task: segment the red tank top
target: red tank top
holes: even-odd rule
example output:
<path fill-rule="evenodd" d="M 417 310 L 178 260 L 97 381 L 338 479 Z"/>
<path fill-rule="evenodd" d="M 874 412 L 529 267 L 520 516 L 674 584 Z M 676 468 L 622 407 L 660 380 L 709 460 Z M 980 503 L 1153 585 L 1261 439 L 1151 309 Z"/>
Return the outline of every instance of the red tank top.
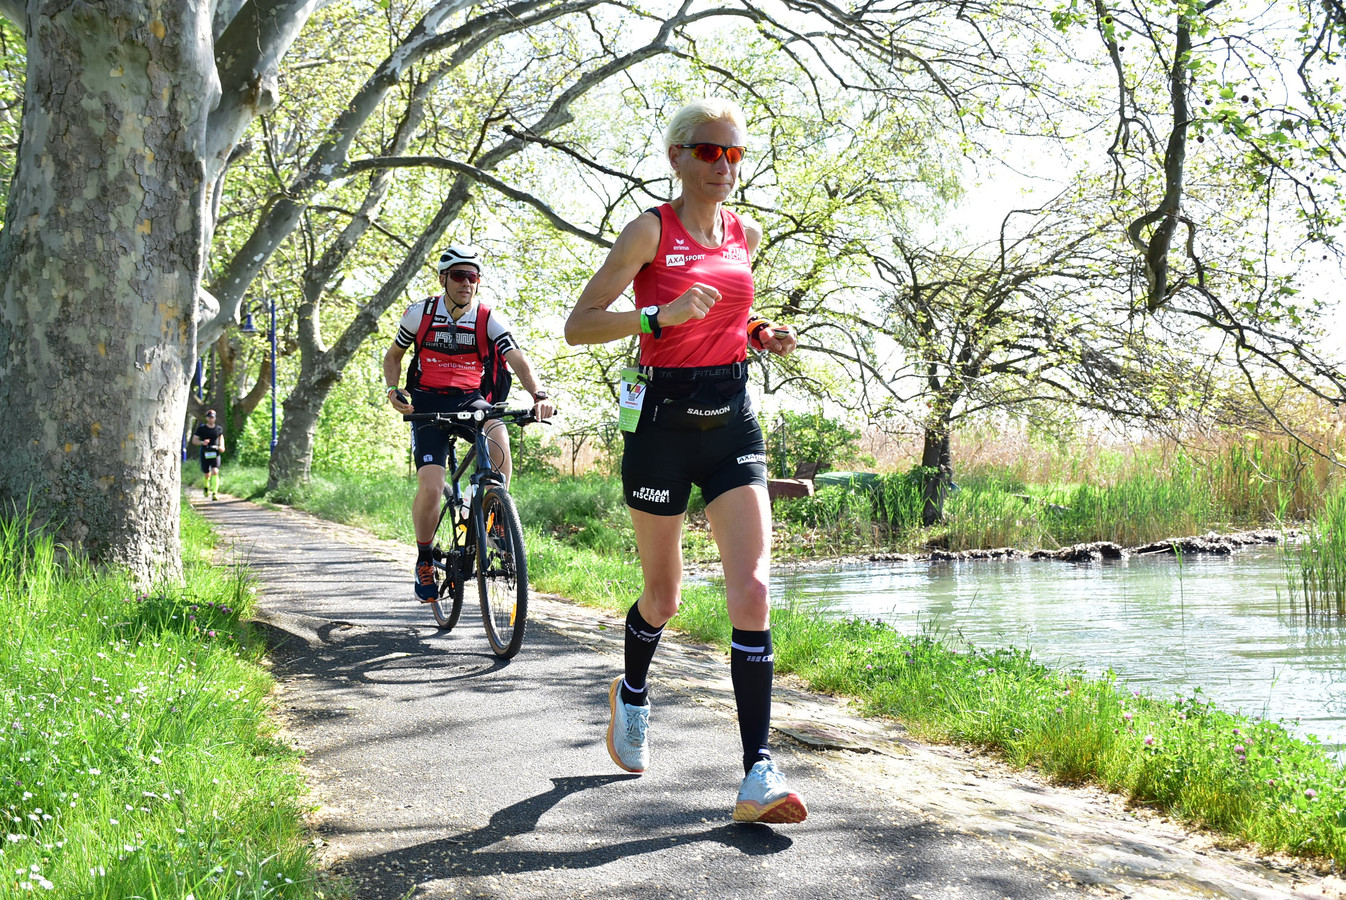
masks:
<path fill-rule="evenodd" d="M 661 237 L 654 259 L 637 273 L 633 283 L 637 308 L 670 303 L 697 282 L 715 287 L 722 295 L 704 319 L 664 328 L 658 340 L 648 333 L 640 336 L 640 364 L 658 367 L 692 367 L 725 365 L 746 359 L 746 322 L 755 296 L 746 236 L 737 214 L 721 209 L 724 239 L 719 248 L 705 248 L 690 237 L 669 203 L 657 209 L 661 222 Z"/>

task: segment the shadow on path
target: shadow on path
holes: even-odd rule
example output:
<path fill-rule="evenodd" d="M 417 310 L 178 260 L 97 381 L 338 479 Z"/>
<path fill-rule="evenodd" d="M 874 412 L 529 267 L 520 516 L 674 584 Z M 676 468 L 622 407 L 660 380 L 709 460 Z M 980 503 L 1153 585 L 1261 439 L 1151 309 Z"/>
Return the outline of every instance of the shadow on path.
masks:
<path fill-rule="evenodd" d="M 639 778 L 634 775 L 598 775 L 552 778 L 553 788 L 496 811 L 487 825 L 455 836 L 415 843 L 390 852 L 369 856 L 347 866 L 349 874 L 357 876 L 392 871 L 419 884 L 444 878 L 485 877 L 562 869 L 592 868 L 665 850 L 680 849 L 699 843 L 713 843 L 748 856 L 769 856 L 789 849 L 794 841 L 766 826 L 719 825 L 696 831 L 645 837 L 579 850 L 546 850 L 520 846 L 537 828 L 541 818 L 564 800 L 590 789 Z M 722 810 L 706 810 L 704 816 L 722 816 Z M 401 896 L 397 893 L 376 896 Z"/>

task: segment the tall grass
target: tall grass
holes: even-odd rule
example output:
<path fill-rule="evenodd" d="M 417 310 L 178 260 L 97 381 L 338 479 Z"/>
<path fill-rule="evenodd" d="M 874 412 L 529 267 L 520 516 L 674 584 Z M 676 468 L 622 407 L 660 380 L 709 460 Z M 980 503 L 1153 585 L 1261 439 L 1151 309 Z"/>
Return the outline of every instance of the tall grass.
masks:
<path fill-rule="evenodd" d="M 560 480 L 515 476 L 510 490 L 516 501 L 521 520 L 541 532 L 564 540 L 575 547 L 612 554 L 630 551 L 635 545 L 634 534 L 619 480 L 594 473 Z"/>
<path fill-rule="evenodd" d="M 412 542 L 411 504 L 416 488 L 415 478 L 397 471 L 355 474 L 331 471 L 315 474 L 307 484 L 294 486 L 279 494 L 266 494 L 266 470 L 256 467 L 235 467 L 222 482 L 223 491 L 263 502 L 272 501 L 297 507 L 329 520 L 366 528 L 385 539 Z M 633 550 L 635 542 L 619 479 L 594 473 L 574 477 L 552 478 L 515 472 L 510 487 L 523 523 L 541 533 L 561 538 L 578 547 L 613 553 Z"/>
<path fill-rule="evenodd" d="M 287 486 L 284 490 L 270 494 L 266 493 L 267 473 L 266 468 L 254 466 L 233 466 L 221 472 L 221 490 L 228 494 L 265 502 L 269 501 L 304 509 L 322 518 L 363 527 L 387 539 L 413 541 L 414 537 L 410 517 L 410 506 L 415 490 L 415 479 L 399 471 L 387 470 L 380 472 L 325 472 L 314 474 L 307 483 Z M 198 478 L 189 469 L 184 469 L 185 490 L 192 491 Z"/>
<path fill-rule="evenodd" d="M 1292 602 L 1303 606 L 1307 614 L 1329 613 L 1339 616 L 1346 615 L 1346 486 L 1329 495 L 1301 542 L 1288 554 L 1289 566 L 1288 580 Z"/>
<path fill-rule="evenodd" d="M 1318 510 L 1333 476 L 1319 459 L 1291 440 L 1241 435 L 1208 448 L 1152 444 L 1136 448 L 1060 443 L 1048 449 L 1021 447 L 1014 453 L 982 453 L 956 477 L 957 488 L 947 495 L 942 524 L 922 527 L 922 469 L 882 474 L 865 485 L 824 486 L 811 497 L 776 502 L 773 511 L 778 523 L 776 550 L 789 555 L 840 555 L 869 550 L 917 551 L 933 545 L 958 550 L 1011 546 L 1026 550 L 1105 540 L 1131 546 L 1211 531 L 1261 527 L 1311 516 Z M 267 475 L 261 467 L 229 466 L 221 476 L 225 492 L 297 505 L 330 519 L 360 525 L 390 539 L 411 541 L 409 505 L 415 479 L 400 470 L 381 473 L 316 472 L 310 483 L 269 498 L 261 498 Z M 630 551 L 635 542 L 616 477 L 593 473 L 563 479 L 516 473 L 514 492 L 523 520 L 579 546 L 610 552 Z M 684 550 L 692 559 L 714 555 L 714 546 L 704 535 L 688 529 Z M 198 473 L 190 465 L 184 469 L 184 482 L 195 485 Z M 693 492 L 693 513 L 699 509 L 699 493 Z"/>
<path fill-rule="evenodd" d="M 950 494 L 945 505 L 945 522 L 941 541 L 946 549 L 957 551 L 984 548 L 1014 547 L 1034 549 L 1055 544 L 1042 517 L 1043 507 L 1041 502 L 1027 493 L 1022 484 L 1001 478 L 981 476 L 968 478 L 958 483 L 958 489 Z"/>
<path fill-rule="evenodd" d="M 1228 513 L 1233 520 L 1246 522 L 1301 521 L 1311 517 L 1320 504 L 1325 486 L 1331 480 L 1322 459 L 1300 443 L 1285 439 L 1260 439 L 1246 436 L 1223 446 L 1206 458 L 1210 488 L 1214 498 Z"/>
<path fill-rule="evenodd" d="M 1333 477 L 1332 470 L 1302 444 L 1287 438 L 1259 435 L 1241 435 L 1214 446 L 1162 445 L 1125 455 L 1114 455 L 1096 477 L 1054 498 L 1074 512 L 1064 524 L 1089 541 L 1110 530 L 1125 535 L 1128 524 L 1133 538 L 1118 543 L 1141 543 L 1213 528 L 1254 527 L 1304 519 L 1315 514 Z"/>
<path fill-rule="evenodd" d="M 1229 512 L 1216 501 L 1203 471 L 1198 469 L 1190 457 L 1181 456 L 1163 469 L 1133 471 L 1125 478 L 1107 486 L 1079 485 L 1072 490 L 1047 493 L 1056 510 L 1046 527 L 1061 545 L 1107 540 L 1126 546 L 1133 546 L 1170 537 L 1178 537 L 1224 526 L 1230 522 Z"/>
<path fill-rule="evenodd" d="M 21 517 L 0 520 L 0 617 L 6 637 L 0 645 L 0 806 L 6 821 L 0 832 L 0 895 L 51 891 L 55 896 L 92 898 L 184 897 L 318 897 L 314 861 L 303 839 L 303 788 L 292 751 L 276 738 L 264 711 L 271 683 L 242 623 L 252 594 L 243 572 L 212 568 L 205 525 L 188 510 L 183 519 L 185 580 L 138 594 L 120 573 L 98 570 L 76 559 L 62 562 L 51 537 L 31 532 L 31 521 Z"/>
<path fill-rule="evenodd" d="M 858 547 L 867 547 L 876 544 L 876 519 L 873 499 L 869 492 L 844 486 L 823 486 L 811 497 L 779 500 L 773 507 L 774 518 L 794 531 L 793 546 L 815 555 L 843 554 Z"/>

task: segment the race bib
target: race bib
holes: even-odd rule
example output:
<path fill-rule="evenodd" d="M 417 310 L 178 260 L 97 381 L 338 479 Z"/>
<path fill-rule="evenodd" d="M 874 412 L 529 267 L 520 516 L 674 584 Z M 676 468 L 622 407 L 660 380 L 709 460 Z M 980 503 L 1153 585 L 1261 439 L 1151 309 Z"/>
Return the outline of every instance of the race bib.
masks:
<path fill-rule="evenodd" d="M 204 458 L 208 459 L 212 459 L 218 456 L 217 452 L 213 450 L 206 450 L 203 454 Z"/>
<path fill-rule="evenodd" d="M 639 421 L 648 386 L 641 378 L 638 369 L 629 367 L 622 370 L 622 379 L 619 398 L 619 428 L 624 431 L 635 432 Z"/>

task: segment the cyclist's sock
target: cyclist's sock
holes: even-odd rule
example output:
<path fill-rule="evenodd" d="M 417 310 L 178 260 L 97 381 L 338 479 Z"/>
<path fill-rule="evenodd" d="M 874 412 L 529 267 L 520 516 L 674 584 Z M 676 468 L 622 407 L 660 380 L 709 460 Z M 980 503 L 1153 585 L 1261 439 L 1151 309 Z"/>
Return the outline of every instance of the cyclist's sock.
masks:
<path fill-rule="evenodd" d="M 621 690 L 622 701 L 632 705 L 648 705 L 647 675 L 663 629 L 662 625 L 657 629 L 649 625 L 639 613 L 638 604 L 633 604 L 626 617 L 625 651 L 625 675 Z"/>
<path fill-rule="evenodd" d="M 748 631 L 734 628 L 731 637 L 731 679 L 734 690 L 743 749 L 745 775 L 757 761 L 770 758 L 768 743 L 774 670 L 774 658 L 770 628 L 764 631 Z"/>
<path fill-rule="evenodd" d="M 417 540 L 418 562 L 429 561 L 432 559 L 432 546 L 433 542 L 422 543 Z"/>

